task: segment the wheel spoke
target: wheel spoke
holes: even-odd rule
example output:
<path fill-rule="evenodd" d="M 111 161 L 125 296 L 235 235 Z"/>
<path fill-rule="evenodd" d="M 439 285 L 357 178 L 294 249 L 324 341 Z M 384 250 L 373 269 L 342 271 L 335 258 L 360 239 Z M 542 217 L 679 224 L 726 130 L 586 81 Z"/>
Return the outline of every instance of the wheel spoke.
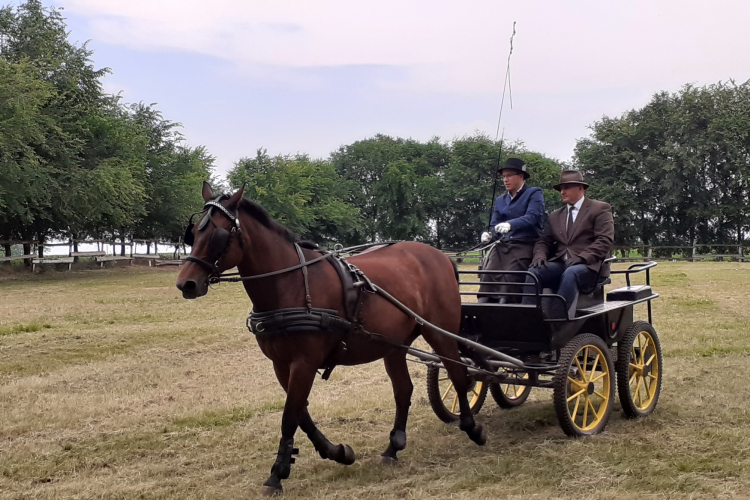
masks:
<path fill-rule="evenodd" d="M 456 406 L 458 402 L 458 394 L 455 395 L 454 400 L 451 408 L 451 412 L 455 414 L 456 412 Z"/>
<path fill-rule="evenodd" d="M 582 423 L 582 428 L 585 428 L 587 420 L 589 403 L 589 399 L 587 395 L 585 395 L 584 398 L 585 402 L 584 403 L 584 411 Z"/>
<path fill-rule="evenodd" d="M 597 376 L 596 377 L 591 379 L 590 382 L 595 382 L 601 379 L 607 375 L 607 373 L 606 372 L 602 372 Z"/>
<path fill-rule="evenodd" d="M 451 379 L 447 376 L 446 376 L 442 378 L 438 378 L 438 381 L 447 381 Z"/>
<path fill-rule="evenodd" d="M 583 360 L 584 372 L 583 370 L 582 378 L 585 382 L 587 373 L 586 368 L 588 367 L 589 353 L 589 347 L 587 346 L 586 345 Z"/>
<path fill-rule="evenodd" d="M 636 393 L 635 395 L 637 399 L 636 404 L 637 405 L 643 404 L 642 403 L 642 399 L 641 390 L 640 390 L 643 379 L 642 377 L 639 377 L 637 382 L 636 389 Z"/>
<path fill-rule="evenodd" d="M 573 395 L 568 398 L 567 397 L 567 402 L 569 402 L 573 399 L 580 396 L 581 395 L 585 392 L 585 389 L 581 389 L 581 390 L 577 392 Z"/>
<path fill-rule="evenodd" d="M 601 355 L 598 352 L 597 355 L 593 364 L 590 373 L 589 371 L 590 377 L 593 377 L 594 372 L 596 371 L 596 367 L 598 366 L 599 360 Z M 591 381 L 591 379 L 588 380 Z"/>
<path fill-rule="evenodd" d="M 577 366 L 580 374 L 585 374 L 585 370 L 582 367 L 579 361 L 578 357 L 576 357 L 575 360 Z"/>
<path fill-rule="evenodd" d="M 597 412 L 590 399 L 587 398 L 587 404 L 591 406 L 592 414 L 592 419 L 595 423 L 596 420 L 598 420 L 598 416 Z"/>
<path fill-rule="evenodd" d="M 441 398 L 444 402 L 448 396 L 448 395 L 453 388 L 453 383 L 451 382 L 446 390 Z"/>
<path fill-rule="evenodd" d="M 580 393 L 579 395 L 574 406 L 574 408 L 572 414 L 572 419 L 574 423 L 577 415 L 580 400 L 582 396 Z"/>
<path fill-rule="evenodd" d="M 597 391 L 594 391 L 594 395 L 595 394 L 601 398 L 602 400 L 606 400 L 607 399 L 604 395 Z"/>
<path fill-rule="evenodd" d="M 646 361 L 644 365 L 646 366 L 650 365 L 656 356 L 656 354 L 652 354 L 650 358 Z"/>

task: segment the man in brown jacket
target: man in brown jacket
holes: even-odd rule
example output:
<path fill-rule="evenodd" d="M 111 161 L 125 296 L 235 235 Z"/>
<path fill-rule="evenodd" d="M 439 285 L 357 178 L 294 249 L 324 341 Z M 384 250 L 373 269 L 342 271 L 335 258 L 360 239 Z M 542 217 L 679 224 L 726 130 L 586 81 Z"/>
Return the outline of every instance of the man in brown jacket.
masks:
<path fill-rule="evenodd" d="M 529 271 L 537 277 L 542 287 L 557 288 L 556 293 L 565 299 L 568 318 L 574 318 L 579 290 L 593 287 L 598 276 L 602 278 L 609 276 L 609 266 L 602 263 L 611 253 L 614 236 L 614 223 L 610 205 L 606 203 L 586 198 L 584 194 L 589 185 L 583 181 L 583 176 L 579 171 L 568 170 L 561 173 L 560 183 L 552 187 L 561 193 L 562 200 L 566 205 L 550 214 L 548 225 L 534 247 L 533 258 Z M 524 303 L 531 304 L 535 303 L 534 297 L 524 297 Z M 533 277 L 527 276 L 527 283 L 534 282 Z"/>

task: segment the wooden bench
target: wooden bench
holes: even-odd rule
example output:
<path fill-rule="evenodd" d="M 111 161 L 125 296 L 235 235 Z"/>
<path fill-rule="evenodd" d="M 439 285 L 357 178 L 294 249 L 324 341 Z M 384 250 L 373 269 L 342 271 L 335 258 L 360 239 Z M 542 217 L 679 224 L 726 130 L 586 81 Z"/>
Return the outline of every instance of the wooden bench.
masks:
<path fill-rule="evenodd" d="M 67 264 L 69 272 L 74 261 L 74 257 L 62 257 L 60 258 L 32 258 L 32 272 L 34 272 L 36 265 L 41 264 Z"/>
<path fill-rule="evenodd" d="M 34 259 L 36 255 L 28 254 L 24 254 L 22 255 L 16 255 L 8 256 L 10 257 L 4 256 L 0 257 L 0 262 L 7 262 L 17 260 L 27 260 Z"/>
<path fill-rule="evenodd" d="M 183 259 L 159 259 L 154 261 L 154 262 L 156 266 L 171 265 L 182 265 L 184 261 Z"/>
<path fill-rule="evenodd" d="M 126 260 L 130 262 L 128 263 L 132 265 L 133 257 L 127 256 L 115 256 L 117 255 L 109 256 L 99 256 L 95 257 L 95 261 L 100 264 L 100 267 L 103 267 L 105 262 L 113 262 Z"/>
<path fill-rule="evenodd" d="M 86 252 L 71 252 L 70 255 L 72 257 L 101 257 L 106 256 L 106 252 L 102 251 L 90 251 Z"/>
<path fill-rule="evenodd" d="M 132 254 L 131 256 L 132 258 L 137 259 L 148 260 L 149 267 L 151 267 L 153 262 L 161 259 L 161 256 L 157 254 Z"/>

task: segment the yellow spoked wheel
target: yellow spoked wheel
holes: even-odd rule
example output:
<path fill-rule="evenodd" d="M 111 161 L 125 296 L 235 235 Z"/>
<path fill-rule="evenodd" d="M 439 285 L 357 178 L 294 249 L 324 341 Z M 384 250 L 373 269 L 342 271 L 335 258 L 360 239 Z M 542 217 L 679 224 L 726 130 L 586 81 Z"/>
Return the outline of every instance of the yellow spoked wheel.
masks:
<path fill-rule="evenodd" d="M 663 362 L 660 342 L 655 330 L 648 322 L 638 321 L 628 330 L 618 345 L 617 380 L 619 396 L 624 414 L 629 418 L 639 418 L 647 416 L 655 409 L 660 395 L 662 380 L 662 368 Z"/>
<path fill-rule="evenodd" d="M 559 359 L 560 367 L 554 378 L 554 402 L 557 418 L 564 432 L 569 436 L 578 437 L 596 434 L 604 430 L 612 410 L 614 395 L 614 373 L 610 350 L 601 338 L 591 334 L 582 334 L 573 338 L 562 351 Z"/>
<path fill-rule="evenodd" d="M 449 423 L 457 421 L 460 416 L 459 395 L 453 383 L 449 378 L 447 372 L 444 368 L 430 365 L 427 372 L 427 386 L 428 398 L 434 412 L 442 421 Z M 488 389 L 488 384 L 469 376 L 466 394 L 472 413 L 477 415 L 485 401 Z"/>
<path fill-rule="evenodd" d="M 501 408 L 508 409 L 517 407 L 523 404 L 529 396 L 532 386 L 509 384 L 494 383 L 490 385 L 490 393 L 495 401 Z M 528 373 L 513 373 L 507 372 L 506 375 L 511 378 L 525 379 L 529 378 Z"/>

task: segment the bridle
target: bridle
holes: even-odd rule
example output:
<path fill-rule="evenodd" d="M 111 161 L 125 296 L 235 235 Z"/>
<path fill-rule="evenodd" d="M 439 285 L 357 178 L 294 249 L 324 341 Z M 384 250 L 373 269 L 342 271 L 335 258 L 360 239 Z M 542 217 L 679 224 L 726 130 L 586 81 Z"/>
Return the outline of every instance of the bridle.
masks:
<path fill-rule="evenodd" d="M 229 244 L 231 235 L 241 233 L 240 222 L 238 215 L 232 213 L 219 202 L 223 199 L 229 198 L 223 194 L 205 203 L 202 211 L 194 213 L 191 216 L 183 238 L 184 243 L 192 247 L 195 239 L 193 233 L 194 225 L 193 220 L 196 215 L 205 214 L 198 226 L 198 230 L 201 231 L 206 227 L 210 219 L 216 228 L 210 239 L 208 246 L 209 249 L 219 249 L 221 250 L 211 264 L 211 262 L 192 255 L 192 253 L 184 260 L 197 263 L 209 271 L 209 279 L 218 278 L 217 272 L 220 262 L 228 252 Z M 212 213 L 214 208 L 216 208 L 229 218 L 233 224 L 230 231 L 227 230 L 213 222 Z M 242 241 L 240 237 L 240 245 L 242 245 Z"/>

